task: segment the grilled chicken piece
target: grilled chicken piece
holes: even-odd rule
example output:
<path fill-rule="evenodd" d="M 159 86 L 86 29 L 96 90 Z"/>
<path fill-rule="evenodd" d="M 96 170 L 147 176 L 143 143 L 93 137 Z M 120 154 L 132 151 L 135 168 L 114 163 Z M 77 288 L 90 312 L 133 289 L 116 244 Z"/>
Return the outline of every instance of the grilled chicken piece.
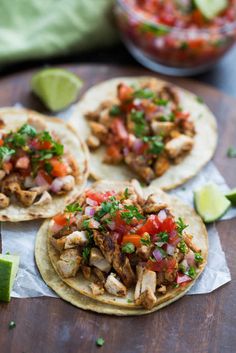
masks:
<path fill-rule="evenodd" d="M 175 125 L 173 122 L 168 122 L 154 121 L 151 123 L 151 127 L 154 133 L 158 135 L 169 135 L 170 131 L 174 129 Z"/>
<path fill-rule="evenodd" d="M 92 293 L 95 296 L 102 295 L 104 292 L 104 288 L 101 286 L 97 284 L 93 283 L 92 283 L 88 286 L 90 286 Z"/>
<path fill-rule="evenodd" d="M 89 262 L 90 266 L 94 266 L 101 270 L 102 271 L 107 273 L 110 271 L 111 267 L 110 263 L 104 258 L 100 250 L 96 248 L 92 248 L 90 253 L 90 257 Z"/>
<path fill-rule="evenodd" d="M 27 122 L 27 123 L 35 128 L 37 132 L 39 132 L 45 130 L 46 130 L 47 127 L 45 122 L 43 120 L 35 118 L 36 117 L 30 116 Z"/>
<path fill-rule="evenodd" d="M 155 295 L 156 287 L 156 273 L 153 271 L 149 271 L 151 270 L 143 269 L 139 264 L 136 269 L 137 270 L 137 274 L 138 280 L 136 284 L 134 298 L 136 303 L 143 306 L 147 309 L 151 309 L 155 304 L 157 300 Z"/>
<path fill-rule="evenodd" d="M 0 209 L 3 209 L 8 207 L 10 203 L 10 200 L 5 194 L 1 193 L 0 194 Z"/>
<path fill-rule="evenodd" d="M 136 250 L 136 254 L 143 260 L 148 260 L 151 255 L 152 249 L 153 251 L 153 246 L 149 246 L 143 245 Z"/>
<path fill-rule="evenodd" d="M 68 175 L 64 177 L 62 177 L 59 179 L 63 182 L 62 189 L 63 191 L 67 191 L 67 192 L 72 190 L 74 188 L 75 184 L 75 179 L 72 175 Z"/>
<path fill-rule="evenodd" d="M 119 247 L 120 246 L 116 245 L 114 253 L 113 263 L 113 267 L 123 282 L 127 287 L 130 287 L 135 283 L 136 279 L 135 273 L 133 271 L 131 267 L 130 262 L 126 255 L 120 251 Z"/>
<path fill-rule="evenodd" d="M 75 231 L 70 234 L 66 236 L 65 247 L 63 248 L 67 249 L 72 248 L 79 246 L 82 246 L 86 244 L 87 244 L 88 240 L 85 231 Z"/>
<path fill-rule="evenodd" d="M 40 198 L 37 202 L 34 203 L 35 206 L 39 206 L 39 205 L 41 206 L 46 204 L 51 203 L 52 199 L 51 195 L 46 191 L 44 191 Z"/>
<path fill-rule="evenodd" d="M 6 172 L 4 170 L 0 170 L 0 181 L 4 179 L 3 178 L 6 176 Z"/>
<path fill-rule="evenodd" d="M 182 154 L 186 152 L 191 150 L 193 146 L 194 140 L 190 137 L 182 134 L 177 137 L 171 140 L 166 144 L 165 149 L 169 156 L 169 157 L 174 159 L 174 158 L 178 157 Z"/>
<path fill-rule="evenodd" d="M 144 214 L 145 213 L 157 213 L 161 210 L 167 208 L 167 204 L 163 202 L 160 201 L 155 195 L 156 194 L 152 194 L 150 195 L 149 195 L 143 207 Z"/>
<path fill-rule="evenodd" d="M 100 141 L 96 136 L 92 135 L 90 135 L 87 140 L 88 141 L 86 141 L 89 148 L 91 149 L 95 149 L 99 147 L 100 145 Z"/>
<path fill-rule="evenodd" d="M 105 235 L 98 232 L 99 231 L 94 231 L 94 239 L 95 243 L 99 248 L 101 251 L 103 255 L 110 264 L 112 263 L 113 255 L 115 249 L 115 245 L 113 240 L 109 235 Z"/>
<path fill-rule="evenodd" d="M 21 187 L 19 183 L 17 182 L 19 181 L 8 181 L 7 179 L 3 181 L 2 185 L 2 189 L 3 193 L 11 194 L 15 194 L 13 193 L 17 192 L 21 191 Z"/>
<path fill-rule="evenodd" d="M 154 169 L 155 173 L 158 177 L 162 175 L 169 169 L 170 165 L 168 158 L 166 156 L 160 155 L 156 161 L 155 160 Z"/>
<path fill-rule="evenodd" d="M 89 122 L 90 127 L 93 135 L 95 135 L 98 139 L 102 141 L 106 141 L 108 133 L 108 129 L 103 125 L 99 123 L 92 121 L 93 122 Z"/>
<path fill-rule="evenodd" d="M 150 310 L 154 307 L 157 301 L 157 299 L 155 295 L 149 286 L 140 296 L 136 301 L 136 302 L 138 305 L 142 305 L 145 309 Z"/>
<path fill-rule="evenodd" d="M 35 180 L 30 176 L 27 176 L 24 180 L 24 186 L 26 189 L 30 188 L 37 187 L 36 184 Z"/>
<path fill-rule="evenodd" d="M 179 104 L 179 96 L 178 92 L 174 87 L 170 85 L 167 85 L 163 87 L 159 95 L 161 96 L 159 97 L 166 100 L 170 100 L 172 103 L 173 108 L 175 107 L 177 108 Z"/>
<path fill-rule="evenodd" d="M 58 239 L 53 237 L 53 235 L 50 239 L 51 243 L 55 249 L 56 248 L 58 251 L 62 252 L 60 251 L 63 251 L 65 245 L 66 237 L 67 236 L 64 236 Z"/>
<path fill-rule="evenodd" d="M 165 285 L 161 285 L 161 287 L 157 289 L 157 293 L 158 292 L 162 294 L 165 294 L 167 290 L 167 289 Z"/>
<path fill-rule="evenodd" d="M 184 240 L 187 246 L 194 252 L 201 252 L 201 249 L 195 245 L 192 241 L 192 237 L 188 235 L 184 235 Z"/>
<path fill-rule="evenodd" d="M 77 249 L 69 249 L 67 250 L 66 250 L 61 254 L 60 259 L 57 263 L 57 266 L 58 270 L 62 277 L 66 278 L 73 277 L 74 277 L 79 269 L 82 258 L 82 257 L 78 255 L 78 253 Z"/>
<path fill-rule="evenodd" d="M 195 129 L 193 121 L 191 121 L 188 119 L 184 120 L 181 121 L 181 126 L 183 130 L 185 135 L 187 135 L 191 137 L 193 137 L 195 133 Z"/>
<path fill-rule="evenodd" d="M 105 283 L 105 277 L 102 271 L 99 269 L 95 267 L 93 268 L 93 272 L 100 282 Z"/>
<path fill-rule="evenodd" d="M 28 190 L 30 191 L 34 191 L 37 192 L 37 195 L 41 195 L 42 194 L 47 190 L 49 189 L 49 186 L 45 185 L 41 185 L 43 186 L 38 186 L 32 187 Z"/>
<path fill-rule="evenodd" d="M 32 205 L 34 202 L 37 196 L 37 192 L 33 191 L 21 190 L 17 190 L 19 191 L 15 191 L 16 196 L 19 201 L 25 206 L 27 207 Z"/>
<path fill-rule="evenodd" d="M 141 187 L 140 183 L 135 179 L 133 179 L 132 181 L 131 179 L 131 184 L 133 188 L 135 193 L 137 196 L 137 202 L 142 205 L 144 203 L 144 199 L 143 190 Z M 133 199 L 133 195 L 132 194 L 131 199 Z"/>
<path fill-rule="evenodd" d="M 88 266 L 82 265 L 81 268 L 84 278 L 88 280 L 89 278 L 90 280 L 91 272 L 91 268 Z"/>
<path fill-rule="evenodd" d="M 107 278 L 105 285 L 105 290 L 106 288 L 107 292 L 111 294 L 119 297 L 126 296 L 127 292 L 127 290 L 125 286 L 116 278 L 114 273 L 111 273 Z"/>
<path fill-rule="evenodd" d="M 140 161 L 139 158 L 141 157 L 138 157 L 134 154 L 130 152 L 126 157 L 125 155 L 125 160 L 126 164 L 130 166 L 146 183 L 150 183 L 154 178 L 155 177 L 154 173 L 152 169 L 146 165 L 146 161 Z"/>

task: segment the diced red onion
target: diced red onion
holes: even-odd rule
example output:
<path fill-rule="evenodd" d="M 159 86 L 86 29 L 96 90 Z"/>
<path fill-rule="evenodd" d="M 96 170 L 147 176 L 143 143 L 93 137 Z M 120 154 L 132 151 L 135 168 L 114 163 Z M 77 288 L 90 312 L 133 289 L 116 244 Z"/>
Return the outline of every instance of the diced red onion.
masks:
<path fill-rule="evenodd" d="M 93 207 L 89 206 L 88 205 L 85 209 L 85 215 L 90 216 L 94 216 L 95 212 L 95 209 Z"/>
<path fill-rule="evenodd" d="M 86 203 L 90 206 L 97 206 L 98 204 L 98 202 L 89 198 L 86 198 Z"/>
<path fill-rule="evenodd" d="M 166 251 L 168 255 L 173 255 L 175 251 L 175 246 L 173 246 L 169 244 L 167 244 L 167 246 Z"/>
<path fill-rule="evenodd" d="M 134 153 L 138 154 L 138 152 L 139 154 L 143 145 L 143 141 L 139 139 L 136 139 L 133 144 L 132 148 Z"/>
<path fill-rule="evenodd" d="M 94 219 L 91 219 L 89 223 L 89 227 L 93 229 L 98 229 L 100 227 L 100 223 Z"/>
<path fill-rule="evenodd" d="M 59 178 L 55 178 L 52 183 L 50 187 L 51 191 L 55 193 L 58 193 L 61 189 L 64 184 L 63 180 L 62 180 Z"/>
<path fill-rule="evenodd" d="M 40 172 L 39 172 L 36 177 L 35 180 L 35 181 L 38 187 L 39 186 L 49 186 L 49 184 Z"/>
<path fill-rule="evenodd" d="M 162 247 L 165 243 L 160 241 L 161 242 L 157 241 L 159 242 L 156 242 L 156 244 L 158 247 Z M 152 239 L 153 241 L 153 238 Z"/>
<path fill-rule="evenodd" d="M 193 280 L 190 278 L 192 277 L 190 277 L 187 275 L 178 275 L 177 278 L 177 283 L 179 284 Z"/>
<path fill-rule="evenodd" d="M 161 221 L 164 221 L 167 217 L 166 211 L 164 210 L 160 210 L 162 211 L 159 211 L 158 215 L 158 219 Z"/>
<path fill-rule="evenodd" d="M 159 249 L 156 249 L 153 251 L 153 255 L 157 261 L 158 261 L 162 260 L 163 256 L 160 250 Z"/>
<path fill-rule="evenodd" d="M 129 154 L 129 150 L 126 146 L 125 148 L 124 146 L 123 151 L 124 156 L 127 156 Z"/>

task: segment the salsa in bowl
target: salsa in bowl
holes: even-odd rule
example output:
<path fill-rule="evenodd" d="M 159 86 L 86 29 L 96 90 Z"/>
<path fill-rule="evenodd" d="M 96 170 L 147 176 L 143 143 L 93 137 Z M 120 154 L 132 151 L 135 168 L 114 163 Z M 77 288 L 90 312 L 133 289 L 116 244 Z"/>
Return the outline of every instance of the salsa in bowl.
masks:
<path fill-rule="evenodd" d="M 117 0 L 115 11 L 117 22 L 119 28 L 124 42 L 130 51 L 139 62 L 155 71 L 176 75 L 184 75 L 195 74 L 203 71 L 215 64 L 234 44 L 236 37 L 236 0 L 212 0 L 212 1 L 200 0 Z"/>

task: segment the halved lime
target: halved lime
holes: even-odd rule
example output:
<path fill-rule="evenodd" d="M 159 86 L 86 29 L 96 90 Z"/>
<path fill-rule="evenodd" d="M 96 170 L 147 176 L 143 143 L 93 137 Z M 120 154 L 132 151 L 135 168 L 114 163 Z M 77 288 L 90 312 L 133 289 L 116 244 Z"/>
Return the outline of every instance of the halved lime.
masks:
<path fill-rule="evenodd" d="M 208 19 L 211 20 L 221 12 L 226 9 L 229 3 L 229 1 L 227 0 L 194 0 L 196 6 L 203 15 L 204 16 Z"/>
<path fill-rule="evenodd" d="M 53 111 L 58 111 L 64 109 L 68 106 L 75 101 L 81 88 L 83 83 L 80 78 L 70 71 L 64 69 L 58 68 L 47 68 L 49 69 L 44 69 L 34 75 L 31 82 L 32 89 L 35 94 L 42 100 L 46 107 Z"/>
<path fill-rule="evenodd" d="M 13 286 L 14 280 L 18 270 L 19 264 L 19 256 L 15 255 L 6 255 L 0 254 L 0 301 L 10 302 L 10 294 Z"/>
<path fill-rule="evenodd" d="M 230 206 L 231 204 L 229 200 L 222 193 L 217 185 L 213 183 L 205 184 L 200 190 L 195 191 L 194 196 L 195 208 L 198 213 L 206 223 L 215 221 L 216 220 L 223 216 Z"/>
<path fill-rule="evenodd" d="M 226 194 L 225 197 L 230 201 L 233 206 L 236 206 L 236 188 L 233 189 Z"/>

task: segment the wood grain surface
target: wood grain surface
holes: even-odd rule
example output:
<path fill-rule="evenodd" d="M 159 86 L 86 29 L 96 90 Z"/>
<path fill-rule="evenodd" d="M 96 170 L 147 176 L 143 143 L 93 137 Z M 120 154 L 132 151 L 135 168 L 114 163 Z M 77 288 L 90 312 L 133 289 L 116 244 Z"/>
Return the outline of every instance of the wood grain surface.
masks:
<path fill-rule="evenodd" d="M 46 298 L 12 299 L 9 304 L 0 304 L 0 353 L 92 353 L 97 352 L 108 353 L 232 353 L 236 351 L 236 233 L 236 219 L 228 221 L 218 222 L 217 227 L 232 275 L 232 281 L 211 294 L 187 296 L 160 311 L 146 316 L 121 318 L 97 314 L 78 309 L 60 299 Z M 236 100 L 212 88 L 193 81 L 177 78 L 169 78 L 169 80 L 191 90 L 204 98 L 218 119 L 219 135 L 219 142 L 214 161 L 230 186 L 236 186 L 236 159 L 230 159 L 226 157 L 227 148 L 232 145 L 236 145 Z M 22 103 L 25 107 L 34 109 L 42 112 L 46 112 L 40 103 L 30 92 L 30 81 L 33 71 L 28 71 L 6 77 L 0 81 L 0 107 L 13 105 L 18 102 Z M 146 69 L 99 65 L 65 66 L 78 74 L 84 79 L 84 91 L 90 86 L 105 79 L 118 76 L 129 75 L 151 74 Z M 100 348 L 96 347 L 95 340 L 102 336 L 105 340 L 104 346 Z M 8 324 L 13 319 L 17 325 L 14 329 L 9 330 Z"/>

